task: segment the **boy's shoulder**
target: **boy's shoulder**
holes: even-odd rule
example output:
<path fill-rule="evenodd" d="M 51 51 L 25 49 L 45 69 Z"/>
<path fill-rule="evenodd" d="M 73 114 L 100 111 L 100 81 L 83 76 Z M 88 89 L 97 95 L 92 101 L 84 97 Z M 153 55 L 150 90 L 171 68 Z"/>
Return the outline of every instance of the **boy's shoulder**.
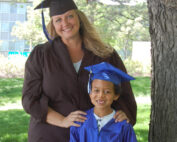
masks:
<path fill-rule="evenodd" d="M 88 118 L 84 121 L 86 122 L 74 122 L 80 125 L 80 127 L 71 126 L 70 129 L 83 129 L 81 128 L 86 126 L 84 125 L 89 125 L 86 123 L 88 123 L 90 118 L 92 118 L 93 112 L 93 108 L 90 109 L 86 111 L 84 111 L 88 114 L 84 117 Z"/>
<path fill-rule="evenodd" d="M 128 120 L 124 120 L 120 122 L 115 123 L 117 122 L 114 122 L 114 125 L 121 127 L 132 127 L 132 125 L 131 124 L 126 121 Z"/>
<path fill-rule="evenodd" d="M 128 131 L 132 131 L 133 129 L 132 125 L 129 123 L 128 124 L 126 120 L 125 120 L 121 122 L 118 122 L 112 121 L 112 125 L 108 128 L 111 129 L 115 131 L 124 131 L 124 132 Z"/>

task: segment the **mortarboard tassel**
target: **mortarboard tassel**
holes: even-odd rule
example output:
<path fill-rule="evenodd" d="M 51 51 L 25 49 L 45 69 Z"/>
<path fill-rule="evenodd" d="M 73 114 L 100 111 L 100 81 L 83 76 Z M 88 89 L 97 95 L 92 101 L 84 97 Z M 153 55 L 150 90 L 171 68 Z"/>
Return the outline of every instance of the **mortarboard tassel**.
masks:
<path fill-rule="evenodd" d="M 92 70 L 90 70 L 88 82 L 87 91 L 88 89 L 88 94 L 90 94 L 91 90 L 91 80 Z"/>
<path fill-rule="evenodd" d="M 46 37 L 51 44 L 52 40 L 53 39 L 49 38 L 51 37 L 49 34 L 45 25 L 45 22 L 43 10 L 43 3 L 41 6 L 42 10 L 41 14 L 42 18 L 42 23 L 43 31 Z M 49 37 L 49 36 L 50 36 L 50 37 Z"/>

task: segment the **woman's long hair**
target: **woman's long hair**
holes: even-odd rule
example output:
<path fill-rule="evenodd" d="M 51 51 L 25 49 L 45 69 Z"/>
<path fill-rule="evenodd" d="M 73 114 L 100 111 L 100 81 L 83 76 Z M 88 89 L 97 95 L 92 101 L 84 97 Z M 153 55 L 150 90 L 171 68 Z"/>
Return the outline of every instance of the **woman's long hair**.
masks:
<path fill-rule="evenodd" d="M 75 10 L 75 11 L 79 18 L 80 22 L 80 31 L 79 29 L 80 34 L 85 46 L 85 48 L 92 52 L 96 55 L 103 58 L 109 57 L 113 51 L 113 48 L 105 44 L 101 39 L 99 35 L 96 31 L 95 29 L 86 16 L 83 12 L 79 10 Z M 49 25 L 48 23 L 47 29 L 50 35 L 55 38 L 56 37 L 58 36 L 56 32 L 55 33 L 55 28 L 54 28 L 52 20 L 50 20 Z"/>

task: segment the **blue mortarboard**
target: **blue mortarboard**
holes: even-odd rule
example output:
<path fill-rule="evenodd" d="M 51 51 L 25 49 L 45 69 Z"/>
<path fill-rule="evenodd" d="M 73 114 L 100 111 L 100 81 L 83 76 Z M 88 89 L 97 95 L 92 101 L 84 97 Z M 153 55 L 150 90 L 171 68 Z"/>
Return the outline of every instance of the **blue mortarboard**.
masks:
<path fill-rule="evenodd" d="M 43 12 L 43 8 L 49 8 L 50 17 L 57 15 L 63 14 L 64 13 L 68 11 L 68 10 L 77 9 L 77 7 L 73 0 L 46 0 L 42 1 L 36 8 L 35 6 L 35 10 L 38 9 L 42 9 L 42 14 L 41 12 L 42 18 L 42 24 L 44 33 L 49 42 L 53 41 L 52 40 L 52 38 L 48 33 L 45 25 L 45 21 Z"/>
<path fill-rule="evenodd" d="M 119 69 L 106 62 L 103 62 L 98 64 L 85 67 L 84 69 L 89 71 L 90 72 L 88 84 L 88 93 L 90 93 L 91 86 L 91 82 L 95 79 L 106 80 L 104 81 L 109 81 L 116 85 L 121 84 L 119 83 L 128 81 L 132 80 L 136 80 L 135 79 Z"/>

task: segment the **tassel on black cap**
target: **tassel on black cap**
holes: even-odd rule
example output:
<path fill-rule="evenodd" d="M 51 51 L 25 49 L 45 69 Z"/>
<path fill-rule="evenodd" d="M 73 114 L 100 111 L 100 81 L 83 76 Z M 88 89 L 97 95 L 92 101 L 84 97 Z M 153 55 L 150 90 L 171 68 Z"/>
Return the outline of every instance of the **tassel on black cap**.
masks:
<path fill-rule="evenodd" d="M 49 42 L 52 42 L 52 38 L 48 33 L 47 29 L 45 25 L 45 20 L 43 10 L 43 8 L 49 8 L 50 16 L 51 17 L 53 16 L 62 14 L 68 11 L 73 9 L 77 9 L 77 7 L 73 0 L 46 0 L 42 1 L 36 8 L 35 6 L 35 10 L 38 9 L 42 9 L 41 15 L 42 17 L 42 23 L 43 31 L 45 35 Z"/>

